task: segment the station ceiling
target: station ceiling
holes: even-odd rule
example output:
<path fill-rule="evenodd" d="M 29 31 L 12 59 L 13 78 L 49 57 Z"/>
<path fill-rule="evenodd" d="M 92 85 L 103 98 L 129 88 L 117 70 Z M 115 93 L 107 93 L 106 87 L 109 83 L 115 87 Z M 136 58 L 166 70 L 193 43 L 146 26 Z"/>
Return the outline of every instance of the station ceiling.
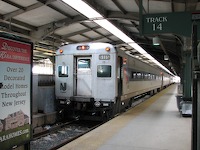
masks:
<path fill-rule="evenodd" d="M 0 0 L 0 32 L 10 33 L 30 40 L 34 43 L 33 60 L 35 62 L 45 58 L 54 58 L 55 52 L 62 44 L 94 41 L 111 43 L 125 51 L 130 51 L 130 54 L 136 56 L 145 61 L 145 58 L 126 43 L 122 41 L 117 37 L 84 16 L 69 6 L 61 0 Z M 153 35 L 141 35 L 139 31 L 140 25 L 139 8 L 139 0 L 83 0 L 100 13 L 108 20 L 141 46 L 146 51 L 159 62 L 175 74 L 180 75 L 181 70 L 182 58 L 181 52 L 183 48 L 183 42 L 184 36 L 170 33 Z M 200 10 L 200 2 L 197 0 L 143 0 L 143 14 L 163 13 L 184 12 L 188 11 L 193 12 Z M 159 37 L 161 43 L 158 47 L 152 44 L 152 40 L 155 35 Z M 164 60 L 165 54 L 169 57 L 168 61 Z"/>

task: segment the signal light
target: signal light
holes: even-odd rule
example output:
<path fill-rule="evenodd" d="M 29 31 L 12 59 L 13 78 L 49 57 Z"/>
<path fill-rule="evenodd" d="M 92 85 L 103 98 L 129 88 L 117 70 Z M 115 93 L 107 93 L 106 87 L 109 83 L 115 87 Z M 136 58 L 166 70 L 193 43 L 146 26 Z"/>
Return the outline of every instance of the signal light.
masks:
<path fill-rule="evenodd" d="M 87 45 L 79 45 L 81 46 L 77 46 L 77 50 L 88 50 L 89 48 L 89 46 Z"/>

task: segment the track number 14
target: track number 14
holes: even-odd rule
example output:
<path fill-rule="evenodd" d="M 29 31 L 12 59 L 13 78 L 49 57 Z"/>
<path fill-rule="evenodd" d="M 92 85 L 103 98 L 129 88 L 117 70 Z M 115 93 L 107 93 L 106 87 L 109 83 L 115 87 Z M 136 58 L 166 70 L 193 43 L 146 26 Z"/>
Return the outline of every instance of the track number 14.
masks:
<path fill-rule="evenodd" d="M 162 30 L 162 23 L 158 23 L 160 24 L 153 24 L 153 31 L 160 30 Z"/>

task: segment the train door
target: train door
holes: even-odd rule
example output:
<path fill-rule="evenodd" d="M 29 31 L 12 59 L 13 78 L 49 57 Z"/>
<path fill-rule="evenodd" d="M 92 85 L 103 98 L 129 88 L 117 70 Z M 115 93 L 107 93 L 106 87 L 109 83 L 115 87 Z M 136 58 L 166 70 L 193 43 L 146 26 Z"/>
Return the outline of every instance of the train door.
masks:
<path fill-rule="evenodd" d="M 123 84 L 122 79 L 122 72 L 123 58 L 122 57 L 118 57 L 118 62 L 117 60 L 118 64 L 117 63 L 118 71 L 117 77 L 118 81 L 118 96 L 121 97 L 122 93 L 122 82 Z"/>
<path fill-rule="evenodd" d="M 77 74 L 76 79 L 76 90 L 77 96 L 91 96 L 92 94 L 92 79 L 91 62 L 91 57 L 76 57 L 76 72 L 77 70 L 76 76 Z"/>
<path fill-rule="evenodd" d="M 161 71 L 161 89 L 163 89 L 164 82 L 163 77 L 163 73 Z"/>
<path fill-rule="evenodd" d="M 123 59 L 122 57 L 118 57 L 117 60 L 118 58 L 117 63 L 117 74 L 118 88 L 118 94 L 116 102 L 114 109 L 114 114 L 116 114 L 120 112 L 121 110 L 121 99 L 123 88 L 122 73 Z"/>

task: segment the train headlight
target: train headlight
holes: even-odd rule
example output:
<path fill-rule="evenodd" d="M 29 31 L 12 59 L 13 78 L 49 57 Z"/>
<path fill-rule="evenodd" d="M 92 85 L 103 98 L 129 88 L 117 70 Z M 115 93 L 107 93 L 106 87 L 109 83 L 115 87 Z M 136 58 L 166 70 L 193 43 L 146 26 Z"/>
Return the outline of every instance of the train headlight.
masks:
<path fill-rule="evenodd" d="M 70 105 L 71 103 L 72 102 L 68 99 L 64 100 L 60 100 L 60 104 L 65 105 Z"/>
<path fill-rule="evenodd" d="M 61 55 L 63 52 L 63 50 L 61 49 L 59 51 Z"/>
<path fill-rule="evenodd" d="M 66 101 L 67 106 L 68 105 L 72 104 L 71 103 L 71 102 L 68 98 Z"/>
<path fill-rule="evenodd" d="M 95 101 L 94 105 L 96 106 L 94 107 L 100 107 L 101 104 L 100 101 Z"/>
<path fill-rule="evenodd" d="M 110 47 L 106 47 L 105 49 L 108 53 L 110 51 Z"/>

